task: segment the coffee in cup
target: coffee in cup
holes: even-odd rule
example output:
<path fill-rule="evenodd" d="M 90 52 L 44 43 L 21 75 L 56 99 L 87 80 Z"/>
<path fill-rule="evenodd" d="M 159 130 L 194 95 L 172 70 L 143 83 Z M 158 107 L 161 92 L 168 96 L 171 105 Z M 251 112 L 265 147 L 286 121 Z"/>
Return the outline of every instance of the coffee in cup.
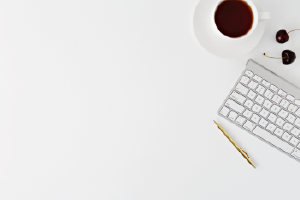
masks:
<path fill-rule="evenodd" d="M 267 19 L 270 17 L 269 13 L 258 12 L 255 6 L 252 1 L 248 0 L 224 0 L 219 2 L 215 9 L 213 18 L 215 29 L 224 36 L 231 39 L 237 39 L 245 37 L 249 35 L 253 32 L 257 25 L 260 20 Z"/>

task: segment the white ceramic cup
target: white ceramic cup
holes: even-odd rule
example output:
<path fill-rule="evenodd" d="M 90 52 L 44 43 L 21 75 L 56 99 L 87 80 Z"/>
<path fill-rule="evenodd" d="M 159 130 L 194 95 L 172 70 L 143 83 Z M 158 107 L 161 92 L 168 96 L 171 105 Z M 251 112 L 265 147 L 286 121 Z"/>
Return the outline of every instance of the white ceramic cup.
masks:
<path fill-rule="evenodd" d="M 251 0 L 242 0 L 245 2 L 251 7 L 253 14 L 253 23 L 252 27 L 248 32 L 247 34 L 240 37 L 235 38 L 229 37 L 224 35 L 219 31 L 215 22 L 215 13 L 218 7 L 224 0 L 220 0 L 216 5 L 213 10 L 211 24 L 212 22 L 213 31 L 217 33 L 219 35 L 225 38 L 233 40 L 237 40 L 245 38 L 249 36 L 253 33 L 257 26 L 260 21 L 266 20 L 270 18 L 270 13 L 268 12 L 258 12 L 257 8 L 256 7 Z"/>

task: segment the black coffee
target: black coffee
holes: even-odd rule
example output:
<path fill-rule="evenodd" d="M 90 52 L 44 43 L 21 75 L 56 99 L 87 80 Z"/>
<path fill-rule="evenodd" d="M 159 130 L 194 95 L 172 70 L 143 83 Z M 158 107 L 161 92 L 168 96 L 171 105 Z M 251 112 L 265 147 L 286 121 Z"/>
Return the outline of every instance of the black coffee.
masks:
<path fill-rule="evenodd" d="M 241 0 L 224 0 L 217 8 L 215 14 L 215 22 L 220 32 L 224 35 L 233 38 L 237 38 L 246 35 L 252 27 L 253 23 L 253 12 L 250 6 L 245 2 Z"/>

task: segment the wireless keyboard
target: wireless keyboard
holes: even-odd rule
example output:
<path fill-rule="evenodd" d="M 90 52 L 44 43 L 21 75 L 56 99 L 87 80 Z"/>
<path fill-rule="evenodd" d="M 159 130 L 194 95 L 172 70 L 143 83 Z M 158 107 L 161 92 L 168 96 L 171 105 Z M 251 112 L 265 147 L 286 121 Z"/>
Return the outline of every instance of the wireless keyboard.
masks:
<path fill-rule="evenodd" d="M 236 125 L 260 138 L 296 160 L 300 161 L 300 89 L 291 83 L 250 59 L 247 64 L 246 68 L 219 110 L 218 114 Z"/>

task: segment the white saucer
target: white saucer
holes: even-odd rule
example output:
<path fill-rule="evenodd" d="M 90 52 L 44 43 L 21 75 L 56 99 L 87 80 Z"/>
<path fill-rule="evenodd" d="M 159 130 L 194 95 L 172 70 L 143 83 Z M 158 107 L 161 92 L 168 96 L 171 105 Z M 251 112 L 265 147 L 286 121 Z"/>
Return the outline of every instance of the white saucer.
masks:
<path fill-rule="evenodd" d="M 195 35 L 201 46 L 205 48 L 209 52 L 219 57 L 228 58 L 235 58 L 240 57 L 250 52 L 253 48 L 257 46 L 258 43 L 261 39 L 264 33 L 265 27 L 265 20 L 258 23 L 257 27 L 251 35 L 245 38 L 237 40 L 229 40 L 222 37 L 218 35 L 213 31 L 211 22 L 210 18 L 211 18 L 214 7 L 220 0 L 201 0 L 198 4 L 195 9 L 194 18 L 194 31 Z M 256 7 L 259 12 L 263 11 L 257 0 L 252 0 Z"/>

